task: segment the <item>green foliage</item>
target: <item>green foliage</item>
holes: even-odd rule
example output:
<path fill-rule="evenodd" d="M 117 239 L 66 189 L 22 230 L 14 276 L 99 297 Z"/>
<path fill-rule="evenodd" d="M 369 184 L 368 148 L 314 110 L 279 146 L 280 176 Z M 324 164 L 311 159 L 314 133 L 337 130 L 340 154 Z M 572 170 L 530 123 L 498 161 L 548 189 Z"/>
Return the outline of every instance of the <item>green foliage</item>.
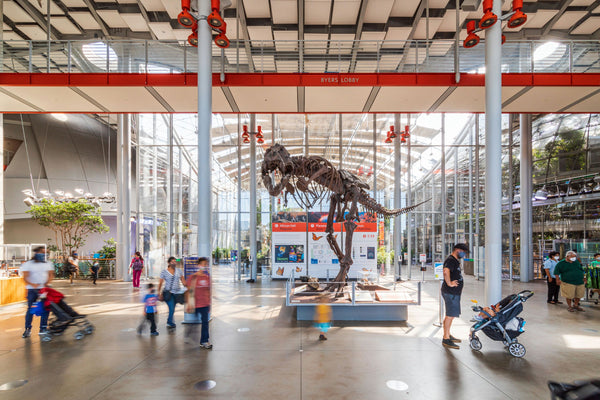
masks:
<path fill-rule="evenodd" d="M 393 253 L 393 251 L 389 253 L 385 252 L 385 247 L 381 246 L 382 247 L 378 247 L 377 254 L 377 263 L 380 264 L 386 264 L 386 260 L 390 260 L 390 257 Z"/>
<path fill-rule="evenodd" d="M 104 241 L 105 245 L 97 252 L 99 253 L 101 258 L 115 258 L 116 256 L 116 242 L 114 238 L 111 238 Z"/>
<path fill-rule="evenodd" d="M 100 209 L 95 207 L 84 199 L 74 202 L 57 202 L 45 199 L 38 204 L 33 204 L 27 212 L 31 215 L 33 220 L 40 225 L 49 228 L 55 234 L 55 243 L 60 252 L 63 257 L 67 257 L 71 252 L 81 247 L 85 242 L 86 237 L 93 233 L 101 233 L 106 232 L 110 229 L 105 225 L 100 213 Z"/>
<path fill-rule="evenodd" d="M 539 175 L 551 177 L 559 174 L 559 172 L 578 171 L 585 169 L 586 157 L 585 149 L 586 147 L 585 132 L 581 130 L 559 132 L 555 140 L 551 141 L 546 144 L 543 150 L 534 150 L 533 153 L 534 160 L 543 160 L 543 164 L 538 162 Z"/>

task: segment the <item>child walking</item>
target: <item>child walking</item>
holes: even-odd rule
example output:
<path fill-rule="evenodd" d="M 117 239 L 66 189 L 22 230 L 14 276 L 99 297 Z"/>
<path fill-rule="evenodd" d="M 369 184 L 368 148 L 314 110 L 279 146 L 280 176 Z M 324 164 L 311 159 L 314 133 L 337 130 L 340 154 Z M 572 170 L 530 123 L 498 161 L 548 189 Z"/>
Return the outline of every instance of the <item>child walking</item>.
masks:
<path fill-rule="evenodd" d="M 140 325 L 138 326 L 137 331 L 138 335 L 141 335 L 145 325 L 148 321 L 150 324 L 150 336 L 158 336 L 159 334 L 157 330 L 156 325 L 157 304 L 158 298 L 155 292 L 154 285 L 151 283 L 147 284 L 148 292 L 143 299 L 145 316 Z"/>
<path fill-rule="evenodd" d="M 326 334 L 331 325 L 330 323 L 332 314 L 331 307 L 328 303 L 329 303 L 329 298 L 325 295 L 321 295 L 319 299 L 319 304 L 316 305 L 315 310 L 315 327 L 319 328 L 320 331 L 319 340 L 323 341 L 327 339 Z"/>

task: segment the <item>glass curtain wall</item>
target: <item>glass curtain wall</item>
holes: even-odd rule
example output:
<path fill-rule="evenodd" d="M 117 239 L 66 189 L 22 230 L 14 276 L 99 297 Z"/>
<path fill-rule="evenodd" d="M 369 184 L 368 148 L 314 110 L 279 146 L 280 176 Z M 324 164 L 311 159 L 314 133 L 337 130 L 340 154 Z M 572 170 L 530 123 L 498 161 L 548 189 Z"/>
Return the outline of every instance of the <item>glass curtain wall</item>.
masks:
<path fill-rule="evenodd" d="M 400 180 L 402 206 L 425 202 L 414 211 L 400 218 L 402 252 L 407 253 L 410 247 L 413 265 L 419 264 L 419 254 L 425 254 L 426 263 L 442 262 L 456 241 L 471 243 L 473 252 L 465 264 L 465 273 L 484 277 L 485 133 L 485 116 L 476 114 L 401 114 L 397 132 L 410 125 L 410 138 L 400 146 L 400 154 L 396 154 L 393 143 L 385 143 L 387 132 L 395 120 L 394 114 L 256 114 L 255 119 L 264 136 L 264 143 L 256 145 L 257 171 L 250 171 L 250 144 L 241 140 L 242 125 L 248 125 L 251 132 L 250 115 L 214 114 L 212 124 L 212 150 L 213 258 L 215 263 L 227 263 L 236 258 L 245 261 L 250 247 L 250 174 L 257 174 L 257 260 L 261 267 L 270 263 L 271 216 L 277 212 L 327 212 L 329 204 L 325 201 L 306 211 L 291 198 L 271 198 L 261 183 L 260 168 L 265 150 L 274 143 L 282 143 L 292 155 L 318 155 L 353 173 L 370 185 L 370 194 L 389 209 L 394 206 L 394 182 Z M 545 251 L 575 248 L 587 255 L 599 251 L 600 156 L 600 117 L 595 114 L 537 115 L 533 123 L 533 206 L 534 258 L 538 269 Z M 196 118 L 195 114 L 147 115 L 135 116 L 137 150 L 137 246 L 150 261 L 150 274 L 156 274 L 169 255 L 196 255 L 197 209 L 197 183 Z M 520 168 L 518 116 L 506 114 L 502 120 L 503 277 L 507 279 L 519 277 L 519 204 L 523 194 L 519 192 Z M 392 256 L 394 220 L 379 220 L 380 233 L 378 260 L 383 273 L 394 273 Z M 396 178 L 394 171 L 395 158 L 400 158 L 401 176 Z"/>

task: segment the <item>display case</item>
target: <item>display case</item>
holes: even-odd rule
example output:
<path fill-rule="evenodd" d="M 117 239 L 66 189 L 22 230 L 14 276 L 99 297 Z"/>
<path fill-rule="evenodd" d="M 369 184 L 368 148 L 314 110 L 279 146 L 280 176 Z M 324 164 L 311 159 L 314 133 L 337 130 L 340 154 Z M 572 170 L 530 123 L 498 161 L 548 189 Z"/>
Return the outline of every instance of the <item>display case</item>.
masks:
<path fill-rule="evenodd" d="M 297 320 L 311 320 L 314 313 L 314 307 L 320 303 L 328 303 L 332 308 L 333 318 L 339 320 L 357 320 L 374 321 L 407 320 L 407 307 L 421 305 L 421 282 L 391 282 L 383 284 L 360 281 L 346 282 L 341 291 L 337 290 L 336 284 L 332 282 L 305 282 L 290 278 L 286 284 L 286 306 L 297 307 Z"/>

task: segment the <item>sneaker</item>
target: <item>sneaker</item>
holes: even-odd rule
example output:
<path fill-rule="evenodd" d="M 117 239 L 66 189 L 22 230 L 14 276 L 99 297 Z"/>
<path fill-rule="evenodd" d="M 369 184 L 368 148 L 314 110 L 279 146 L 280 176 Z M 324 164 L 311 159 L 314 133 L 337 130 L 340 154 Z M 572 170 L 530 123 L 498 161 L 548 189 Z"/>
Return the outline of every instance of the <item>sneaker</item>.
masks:
<path fill-rule="evenodd" d="M 204 342 L 206 343 L 201 343 L 200 346 L 201 348 L 208 349 L 212 349 L 213 347 L 213 345 L 209 342 Z"/>
<path fill-rule="evenodd" d="M 452 342 L 459 343 L 463 340 L 453 337 L 451 334 L 449 338 Z"/>
<path fill-rule="evenodd" d="M 558 300 L 554 303 L 557 304 L 563 304 L 563 302 L 562 301 L 558 301 Z"/>
<path fill-rule="evenodd" d="M 442 342 L 443 346 L 449 348 L 455 349 L 459 349 L 459 346 L 456 344 L 450 339 L 443 339 Z"/>
<path fill-rule="evenodd" d="M 158 336 L 159 334 L 159 332 L 157 331 L 153 332 L 151 332 L 150 335 L 153 336 Z"/>
<path fill-rule="evenodd" d="M 168 322 L 167 324 L 167 328 L 172 329 L 174 329 L 178 326 L 174 323 L 170 324 Z"/>
<path fill-rule="evenodd" d="M 26 338 L 30 337 L 31 333 L 31 328 L 26 328 L 23 334 L 22 333 L 22 338 Z"/>
<path fill-rule="evenodd" d="M 573 307 L 578 311 L 583 312 L 585 311 L 582 307 L 578 306 L 577 307 Z"/>
<path fill-rule="evenodd" d="M 40 328 L 38 335 L 41 336 L 48 334 L 48 330 L 45 328 Z"/>
<path fill-rule="evenodd" d="M 319 340 L 323 341 L 327 340 L 327 337 L 325 335 L 321 334 L 319 337 Z"/>

